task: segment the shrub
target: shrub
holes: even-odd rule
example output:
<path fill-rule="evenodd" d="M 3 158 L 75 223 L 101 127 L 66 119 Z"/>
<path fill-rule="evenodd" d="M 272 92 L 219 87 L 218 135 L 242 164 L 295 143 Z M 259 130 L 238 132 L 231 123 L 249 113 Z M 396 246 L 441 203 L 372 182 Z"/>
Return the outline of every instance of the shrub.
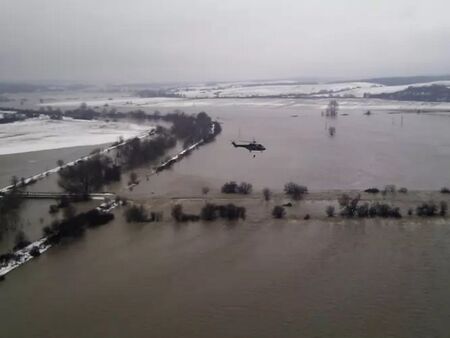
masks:
<path fill-rule="evenodd" d="M 377 188 L 369 188 L 365 190 L 363 190 L 365 191 L 363 192 L 370 193 L 376 194 L 380 192 L 381 191 Z"/>
<path fill-rule="evenodd" d="M 309 220 L 310 219 L 310 215 L 308 214 L 307 214 L 304 216 L 304 220 Z"/>
<path fill-rule="evenodd" d="M 343 194 L 339 199 L 339 203 L 343 209 L 342 208 L 341 214 L 342 216 L 349 217 L 353 217 L 357 212 L 358 204 L 360 199 L 360 195 L 358 195 L 354 198 L 353 199 L 348 196 L 349 195 Z"/>
<path fill-rule="evenodd" d="M 277 219 L 281 219 L 284 218 L 286 213 L 284 207 L 280 206 L 276 206 L 273 208 L 272 215 L 273 217 Z"/>
<path fill-rule="evenodd" d="M 384 191 L 384 193 L 390 193 L 392 194 L 396 192 L 396 186 L 394 185 L 386 185 Z"/>
<path fill-rule="evenodd" d="M 193 214 L 182 214 L 181 218 L 181 222 L 195 222 L 200 220 L 200 216 Z"/>
<path fill-rule="evenodd" d="M 179 222 L 182 221 L 183 209 L 182 205 L 178 204 L 177 204 L 172 207 L 172 209 L 171 214 L 175 221 Z"/>
<path fill-rule="evenodd" d="M 290 182 L 285 185 L 284 189 L 285 193 L 293 199 L 296 200 L 300 200 L 303 196 L 305 194 L 309 191 L 308 190 L 306 186 L 295 184 L 297 183 Z"/>
<path fill-rule="evenodd" d="M 398 192 L 401 193 L 405 194 L 409 191 L 408 190 L 406 187 L 403 187 L 399 188 Z"/>
<path fill-rule="evenodd" d="M 114 214 L 108 212 L 100 211 L 96 209 L 93 209 L 81 215 L 85 218 L 88 227 L 93 227 L 102 225 L 106 224 L 112 220 L 114 219 Z"/>
<path fill-rule="evenodd" d="M 348 205 L 350 201 L 350 196 L 346 194 L 342 194 L 338 199 L 338 202 L 341 207 L 345 207 L 348 206 Z"/>
<path fill-rule="evenodd" d="M 138 206 L 136 205 L 132 205 L 126 209 L 124 213 L 126 221 L 129 223 L 134 222 L 147 222 L 148 220 L 148 214 L 144 207 L 142 205 Z"/>
<path fill-rule="evenodd" d="M 41 255 L 41 254 L 38 247 L 37 246 L 33 246 L 31 250 L 29 252 L 32 257 L 37 257 Z"/>
<path fill-rule="evenodd" d="M 207 195 L 208 194 L 210 190 L 209 187 L 203 187 L 202 189 L 202 193 L 203 195 Z"/>
<path fill-rule="evenodd" d="M 200 218 L 203 220 L 208 221 L 212 221 L 217 219 L 217 214 L 216 210 L 217 210 L 216 206 L 213 204 L 207 203 L 202 209 L 200 214 Z"/>
<path fill-rule="evenodd" d="M 211 221 L 215 220 L 219 217 L 224 218 L 229 220 L 246 219 L 246 209 L 243 207 L 239 207 L 233 204 L 221 205 L 217 205 L 208 203 L 202 208 L 200 216 L 201 219 L 207 221 Z"/>
<path fill-rule="evenodd" d="M 222 193 L 233 194 L 233 193 L 244 194 L 250 194 L 252 190 L 252 186 L 250 183 L 244 182 L 242 182 L 239 186 L 235 181 L 231 181 L 224 184 L 221 189 Z"/>
<path fill-rule="evenodd" d="M 16 234 L 15 241 L 14 251 L 19 250 L 20 250 L 31 244 L 27 237 L 23 231 L 20 231 Z"/>
<path fill-rule="evenodd" d="M 365 218 L 369 216 L 369 205 L 368 203 L 364 203 L 364 204 L 357 207 L 356 212 L 357 216 L 361 218 Z"/>
<path fill-rule="evenodd" d="M 444 194 L 448 194 L 450 193 L 450 189 L 446 187 L 442 187 L 444 188 L 441 188 L 440 192 Z"/>
<path fill-rule="evenodd" d="M 129 176 L 129 183 L 127 184 L 131 185 L 134 184 L 138 184 L 138 176 L 135 172 L 131 172 Z"/>
<path fill-rule="evenodd" d="M 265 201 L 269 201 L 271 199 L 272 193 L 268 188 L 264 188 L 262 192 L 263 194 L 264 199 Z"/>
<path fill-rule="evenodd" d="M 232 193 L 236 193 L 237 191 L 238 186 L 236 182 L 232 181 L 230 182 L 228 182 L 223 185 L 221 191 L 223 192 L 221 193 L 225 193 L 229 194 Z"/>
<path fill-rule="evenodd" d="M 334 217 L 335 213 L 335 207 L 331 205 L 329 205 L 328 207 L 327 205 L 326 212 L 327 216 L 330 217 Z"/>
<path fill-rule="evenodd" d="M 400 209 L 397 207 L 393 208 L 392 208 L 389 214 L 389 217 L 396 218 L 402 218 L 402 216 L 400 212 Z"/>
<path fill-rule="evenodd" d="M 238 207 L 233 204 L 229 204 L 227 205 L 218 207 L 220 217 L 225 218 L 229 220 L 235 220 L 240 218 L 245 219 L 246 215 L 246 209 L 242 207 Z"/>
<path fill-rule="evenodd" d="M 446 216 L 447 214 L 448 209 L 448 205 L 447 202 L 443 201 L 441 201 L 440 204 L 440 216 Z"/>
<path fill-rule="evenodd" d="M 49 213 L 52 214 L 57 213 L 59 210 L 57 205 L 50 205 L 49 209 Z"/>
<path fill-rule="evenodd" d="M 435 203 L 432 201 L 428 202 L 425 202 L 420 205 L 416 208 L 416 215 L 424 217 L 424 216 L 428 217 L 435 216 L 437 211 L 437 207 Z"/>
<path fill-rule="evenodd" d="M 252 186 L 251 184 L 246 182 L 242 182 L 237 188 L 237 193 L 246 195 L 251 193 L 252 191 Z"/>

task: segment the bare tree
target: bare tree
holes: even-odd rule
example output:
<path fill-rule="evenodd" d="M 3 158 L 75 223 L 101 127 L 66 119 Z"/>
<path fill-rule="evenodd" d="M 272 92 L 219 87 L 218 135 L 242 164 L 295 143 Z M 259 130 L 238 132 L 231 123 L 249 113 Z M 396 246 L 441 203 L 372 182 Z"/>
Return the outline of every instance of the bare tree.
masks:
<path fill-rule="evenodd" d="M 272 193 L 270 189 L 266 188 L 264 188 L 263 191 L 264 200 L 267 201 L 269 201 L 271 199 Z"/>
<path fill-rule="evenodd" d="M 337 101 L 335 100 L 331 100 L 328 105 L 325 111 L 325 115 L 328 116 L 333 117 L 337 116 L 339 105 Z"/>

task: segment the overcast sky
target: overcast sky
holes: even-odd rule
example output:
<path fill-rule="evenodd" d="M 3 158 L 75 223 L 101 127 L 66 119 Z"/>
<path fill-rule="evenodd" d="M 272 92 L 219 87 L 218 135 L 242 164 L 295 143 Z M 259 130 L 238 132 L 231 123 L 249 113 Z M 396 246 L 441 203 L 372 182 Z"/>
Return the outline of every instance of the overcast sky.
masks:
<path fill-rule="evenodd" d="M 450 0 L 442 0 L 185 0 L 0 0 L 0 80 L 54 80 L 96 82 L 146 82 L 232 80 L 308 77 L 336 77 L 355 78 L 373 76 L 439 74 L 450 74 Z"/>

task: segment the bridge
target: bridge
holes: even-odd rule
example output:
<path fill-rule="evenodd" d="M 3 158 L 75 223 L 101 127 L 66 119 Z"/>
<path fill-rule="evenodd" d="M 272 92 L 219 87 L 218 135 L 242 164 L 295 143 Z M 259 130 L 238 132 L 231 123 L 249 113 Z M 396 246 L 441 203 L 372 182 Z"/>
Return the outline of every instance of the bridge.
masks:
<path fill-rule="evenodd" d="M 17 195 L 23 198 L 32 199 L 59 199 L 63 198 L 74 199 L 82 199 L 87 197 L 91 199 L 102 200 L 109 199 L 113 199 L 117 196 L 115 194 L 107 192 L 95 193 L 88 194 L 87 196 L 83 194 L 74 194 L 62 192 L 39 192 L 17 191 Z"/>

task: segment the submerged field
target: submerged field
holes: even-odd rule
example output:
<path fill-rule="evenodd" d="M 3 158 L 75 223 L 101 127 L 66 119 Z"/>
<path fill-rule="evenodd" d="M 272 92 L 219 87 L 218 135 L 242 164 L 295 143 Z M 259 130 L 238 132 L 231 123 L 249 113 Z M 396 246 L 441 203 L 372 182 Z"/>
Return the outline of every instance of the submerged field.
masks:
<path fill-rule="evenodd" d="M 149 177 L 153 164 L 136 169 L 140 183 L 131 190 L 127 187 L 128 172 L 122 182 L 104 188 L 164 214 L 164 221 L 156 223 L 125 223 L 122 207 L 114 211 L 116 218 L 111 224 L 87 232 L 83 238 L 55 248 L 10 274 L 0 286 L 0 336 L 17 337 L 29 336 L 112 337 L 132 336 L 185 337 L 404 337 L 445 336 L 449 329 L 448 317 L 450 236 L 447 217 L 422 218 L 406 216 L 401 219 L 363 219 L 327 218 L 325 207 L 334 204 L 343 190 L 353 193 L 374 186 L 392 184 L 410 189 L 407 194 L 385 195 L 362 195 L 363 199 L 376 199 L 399 206 L 405 215 L 407 209 L 427 200 L 448 200 L 447 196 L 436 191 L 450 184 L 450 119 L 445 106 L 404 104 L 374 100 L 344 101 L 339 116 L 333 119 L 320 116 L 327 100 L 171 100 L 141 108 L 165 112 L 182 107 L 188 114 L 204 110 L 222 123 L 223 131 L 216 141 L 200 148 L 167 171 Z M 247 219 L 234 222 L 222 221 L 175 224 L 170 216 L 171 206 L 181 202 L 186 211 L 196 213 L 208 202 L 220 204 L 230 202 L 247 207 Z M 311 193 L 288 209 L 286 220 L 274 220 L 271 216 L 272 206 L 288 202 L 282 193 L 283 185 L 290 181 L 308 186 Z M 229 180 L 252 182 L 255 192 L 247 197 L 220 194 L 220 187 Z M 49 219 L 47 203 L 27 208 L 30 234 L 38 236 L 39 211 L 45 214 L 44 224 Z M 248 151 L 231 147 L 230 140 L 253 139 L 265 145 L 268 150 L 254 157 Z M 7 159 L 19 169 L 25 163 L 33 170 L 32 158 L 38 153 L 0 156 L 0 164 Z M 58 189 L 55 175 L 32 186 L 35 191 Z M 260 193 L 265 186 L 276 192 L 273 200 L 265 202 Z M 416 109 L 425 107 L 434 112 L 416 114 Z M 326 129 L 332 125 L 337 129 L 332 138 Z M 211 189 L 207 195 L 202 194 L 203 186 Z M 309 213 L 311 220 L 302 219 Z M 371 116 L 363 115 L 369 109 Z"/>

